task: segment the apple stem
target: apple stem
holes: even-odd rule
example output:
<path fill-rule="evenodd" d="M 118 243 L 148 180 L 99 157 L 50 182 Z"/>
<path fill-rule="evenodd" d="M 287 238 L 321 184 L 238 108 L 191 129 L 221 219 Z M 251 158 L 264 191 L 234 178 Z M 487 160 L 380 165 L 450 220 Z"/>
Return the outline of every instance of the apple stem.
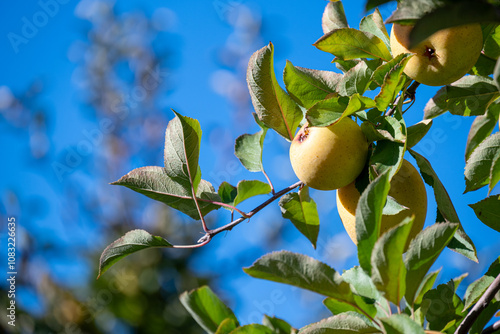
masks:
<path fill-rule="evenodd" d="M 393 105 L 390 110 L 388 110 L 385 114 L 385 116 L 392 116 L 395 112 L 398 104 L 402 96 L 406 99 L 410 99 L 410 101 L 414 101 L 415 99 L 416 90 L 420 84 L 419 82 L 415 81 L 413 81 L 411 85 L 409 87 L 405 92 L 401 94 L 394 100 Z M 411 106 L 410 104 L 410 107 L 406 109 L 408 110 Z"/>

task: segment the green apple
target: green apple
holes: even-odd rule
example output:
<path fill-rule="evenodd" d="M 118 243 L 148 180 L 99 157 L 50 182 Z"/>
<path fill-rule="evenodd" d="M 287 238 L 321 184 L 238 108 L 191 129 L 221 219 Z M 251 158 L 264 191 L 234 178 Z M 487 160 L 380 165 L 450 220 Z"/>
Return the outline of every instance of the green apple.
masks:
<path fill-rule="evenodd" d="M 394 23 L 392 28 L 390 41 L 393 57 L 403 53 L 413 53 L 414 55 L 408 62 L 404 71 L 409 77 L 423 84 L 431 86 L 439 86 L 449 84 L 459 79 L 467 73 L 475 64 L 481 52 L 483 45 L 482 32 L 480 24 L 470 24 L 444 29 L 435 33 L 415 47 L 409 50 L 409 36 L 414 26 L 402 25 Z"/>
<path fill-rule="evenodd" d="M 353 182 L 361 172 L 366 162 L 368 151 L 368 141 L 356 122 L 347 117 L 327 127 L 312 127 L 306 124 L 299 131 L 292 142 L 290 148 L 290 158 L 293 170 L 299 179 L 312 188 L 322 190 L 334 190 Z"/>
<path fill-rule="evenodd" d="M 415 217 L 406 247 L 407 248 L 410 240 L 414 238 L 423 228 L 425 222 L 427 210 L 427 196 L 425 186 L 419 173 L 415 167 L 405 159 L 400 169 L 394 176 L 391 181 L 389 196 L 393 197 L 398 203 L 408 208 L 395 215 L 383 215 L 381 223 L 381 234 L 400 223 L 405 218 L 414 215 Z M 356 237 L 355 218 L 356 209 L 360 196 L 354 182 L 337 190 L 337 209 L 344 226 L 348 234 L 355 244 L 357 243 Z"/>

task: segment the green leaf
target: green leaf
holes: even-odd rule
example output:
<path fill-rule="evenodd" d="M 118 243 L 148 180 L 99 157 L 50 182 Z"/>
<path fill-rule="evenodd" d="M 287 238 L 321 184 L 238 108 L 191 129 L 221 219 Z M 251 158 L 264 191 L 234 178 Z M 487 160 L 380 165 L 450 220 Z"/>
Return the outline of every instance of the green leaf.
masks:
<path fill-rule="evenodd" d="M 423 297 L 422 306 L 423 311 L 428 321 L 429 329 L 439 331 L 446 330 L 452 334 L 466 314 L 462 312 L 463 308 L 463 303 L 455 292 L 454 284 L 451 280 L 448 284 L 442 284 L 437 286 L 436 289 L 429 290 Z"/>
<path fill-rule="evenodd" d="M 461 25 L 485 22 L 497 22 L 500 18 L 495 7 L 483 1 L 454 1 L 453 3 L 447 4 L 425 15 L 417 21 L 413 30 L 410 36 L 410 43 L 409 48 L 412 48 L 420 43 L 439 30 Z"/>
<path fill-rule="evenodd" d="M 407 143 L 406 141 L 407 148 L 411 148 L 417 144 L 427 133 L 431 127 L 432 125 L 432 120 L 425 120 L 425 119 L 407 128 Z"/>
<path fill-rule="evenodd" d="M 456 277 L 452 280 L 454 284 L 455 288 L 455 292 L 457 291 L 459 286 L 464 279 L 469 275 L 468 273 L 464 273 L 457 277 Z"/>
<path fill-rule="evenodd" d="M 500 56 L 500 25 L 497 23 L 492 23 L 487 25 L 483 32 L 483 36 L 484 44 L 483 51 L 485 56 L 493 60 L 497 60 Z"/>
<path fill-rule="evenodd" d="M 306 118 L 308 122 L 312 126 L 328 126 L 339 120 L 341 118 L 349 103 L 349 98 L 345 97 L 333 97 L 326 100 L 321 101 L 317 103 L 308 110 L 306 114 Z"/>
<path fill-rule="evenodd" d="M 344 73 L 348 72 L 349 70 L 361 62 L 365 61 L 366 62 L 368 60 L 364 59 L 359 59 L 345 60 L 338 58 L 334 58 L 333 62 L 337 68 L 338 69 Z M 381 60 L 377 59 L 378 60 L 380 61 Z"/>
<path fill-rule="evenodd" d="M 216 331 L 215 334 L 229 334 L 238 327 L 238 323 L 235 319 L 231 318 L 226 318 L 221 322 Z"/>
<path fill-rule="evenodd" d="M 299 104 L 305 108 L 311 108 L 316 103 L 325 99 L 331 95 L 336 93 L 336 88 L 338 83 L 342 76 L 341 74 L 330 71 L 326 71 L 314 70 L 295 66 L 289 61 L 287 61 L 284 72 L 284 80 L 286 88 L 290 96 Z"/>
<path fill-rule="evenodd" d="M 368 88 L 370 84 L 372 75 L 375 70 L 368 65 L 373 65 L 373 63 L 369 63 L 362 61 L 355 66 L 348 70 L 339 80 L 336 88 L 338 93 L 342 96 L 350 97 L 351 95 L 358 94 L 362 95 Z"/>
<path fill-rule="evenodd" d="M 380 319 L 385 330 L 387 334 L 406 334 L 410 333 L 415 334 L 425 334 L 423 328 L 417 323 L 411 319 L 408 315 L 404 314 L 395 314 L 387 318 Z"/>
<path fill-rule="evenodd" d="M 458 223 L 459 227 L 452 240 L 448 245 L 448 248 L 458 253 L 463 255 L 473 261 L 478 262 L 476 249 L 471 239 L 465 232 L 461 224 L 457 214 L 449 196 L 446 190 L 433 169 L 432 168 L 428 160 L 416 152 L 410 149 L 409 152 L 415 159 L 425 182 L 433 188 L 434 193 L 439 213 L 449 222 L 454 223 Z"/>
<path fill-rule="evenodd" d="M 370 33 L 364 32 L 351 28 L 344 28 L 334 30 L 326 34 L 313 44 L 320 50 L 334 54 L 337 57 L 343 60 L 349 60 L 359 58 L 379 58 L 385 61 L 392 59 L 392 56 L 382 40 L 376 36 Z"/>
<path fill-rule="evenodd" d="M 367 97 L 361 96 L 358 94 L 354 94 L 349 99 L 346 97 L 336 97 L 319 102 L 307 111 L 306 118 L 311 126 L 328 126 L 339 121 L 343 118 L 354 114 L 359 111 L 375 107 L 375 102 L 371 99 Z"/>
<path fill-rule="evenodd" d="M 386 21 L 386 23 L 393 23 L 397 21 L 411 21 L 418 20 L 426 14 L 431 12 L 435 10 L 444 4 L 443 0 L 403 0 L 398 2 L 398 6 L 396 10 Z"/>
<path fill-rule="evenodd" d="M 396 215 L 405 210 L 408 210 L 409 208 L 402 205 L 397 202 L 393 197 L 389 196 L 388 195 L 387 200 L 383 210 L 383 215 Z"/>
<path fill-rule="evenodd" d="M 494 163 L 496 158 L 497 161 L 500 150 L 500 133 L 497 132 L 489 137 L 479 144 L 475 150 L 471 154 L 466 163 L 465 170 L 465 179 L 466 187 L 465 192 L 473 191 L 489 184 L 491 180 L 491 175 L 495 180 L 500 174 L 500 164 Z"/>
<path fill-rule="evenodd" d="M 237 188 L 237 195 L 234 200 L 234 207 L 245 200 L 255 196 L 268 194 L 271 192 L 271 188 L 269 184 L 261 181 L 255 180 L 243 180 L 238 183 Z"/>
<path fill-rule="evenodd" d="M 446 246 L 451 240 L 459 225 L 450 223 L 436 223 L 421 231 L 411 242 L 406 255 L 405 264 L 407 270 L 406 283 L 406 290 L 405 297 L 407 302 L 412 306 L 416 300 L 418 290 L 422 283 L 428 271 Z"/>
<path fill-rule="evenodd" d="M 187 292 L 182 293 L 179 298 L 183 305 L 199 325 L 208 333 L 215 333 L 221 323 L 227 319 L 232 319 L 237 324 L 239 324 L 234 314 L 217 296 L 208 286 L 204 286 L 197 289 Z"/>
<path fill-rule="evenodd" d="M 380 331 L 375 327 L 365 318 L 355 313 L 347 312 L 324 319 L 318 322 L 305 327 L 300 330 L 300 334 L 340 334 L 363 333 L 379 333 Z"/>
<path fill-rule="evenodd" d="M 297 193 L 289 193 L 280 198 L 279 204 L 283 217 L 290 220 L 301 233 L 310 240 L 314 248 L 316 248 L 316 244 L 319 231 L 319 218 L 316 204 L 309 195 L 309 189 L 306 185 Z"/>
<path fill-rule="evenodd" d="M 200 219 L 191 191 L 187 189 L 182 185 L 172 180 L 167 174 L 164 168 L 155 166 L 149 166 L 133 170 L 115 182 L 111 183 L 113 185 L 120 185 L 125 186 L 133 190 L 165 204 L 186 214 L 194 219 Z M 196 197 L 198 198 L 198 202 L 202 215 L 205 215 L 211 211 L 221 207 L 206 201 L 220 202 L 221 200 L 211 184 L 205 180 L 201 180 L 198 186 Z"/>
<path fill-rule="evenodd" d="M 411 57 L 411 54 L 401 54 L 387 62 L 377 67 L 372 76 L 372 80 L 379 86 L 381 86 L 384 84 L 384 80 L 389 72 L 393 71 L 393 70 L 398 68 L 403 60 Z"/>
<path fill-rule="evenodd" d="M 424 118 L 433 118 L 447 111 L 455 115 L 468 116 L 474 116 L 483 115 L 490 104 L 500 96 L 498 89 L 492 79 L 488 77 L 475 76 L 465 76 L 455 82 L 440 89 L 433 98 L 429 101 L 424 109 Z"/>
<path fill-rule="evenodd" d="M 423 297 L 427 291 L 431 290 L 434 284 L 441 269 L 438 269 L 438 270 L 428 273 L 423 279 L 417 291 L 417 294 L 414 303 L 414 305 L 419 305 L 422 303 Z"/>
<path fill-rule="evenodd" d="M 114 264 L 121 259 L 128 255 L 143 249 L 155 247 L 173 247 L 168 241 L 161 237 L 152 235 L 144 230 L 136 229 L 128 232 L 122 237 L 110 244 L 103 252 L 100 258 L 98 279 L 103 274 Z"/>
<path fill-rule="evenodd" d="M 386 140 L 378 141 L 370 159 L 370 165 L 372 165 L 375 170 L 375 175 L 385 172 L 387 172 L 390 179 L 397 173 L 402 163 L 405 151 L 405 145 L 399 143 Z"/>
<path fill-rule="evenodd" d="M 487 198 L 480 201 L 474 204 L 469 205 L 474 211 L 479 220 L 489 227 L 499 232 L 500 232 L 500 200 L 499 195 L 492 195 Z"/>
<path fill-rule="evenodd" d="M 396 65 L 385 75 L 381 89 L 379 93 L 375 98 L 375 100 L 377 107 L 380 111 L 385 111 L 389 105 L 392 105 L 396 97 L 399 93 L 403 87 L 405 82 L 405 77 L 403 73 L 404 67 L 411 57 L 405 57 Z"/>
<path fill-rule="evenodd" d="M 297 128 L 302 120 L 303 116 L 302 112 L 299 107 L 293 100 L 279 85 L 275 76 L 273 55 L 274 53 L 272 42 L 268 45 L 257 51 L 250 57 L 247 73 L 247 81 L 252 102 L 255 110 L 260 120 L 268 127 L 275 130 L 279 134 L 288 140 L 292 141 Z"/>
<path fill-rule="evenodd" d="M 480 143 L 484 140 L 490 135 L 497 124 L 499 116 L 500 108 L 500 101 L 497 101 L 489 106 L 485 115 L 477 116 L 471 126 L 468 137 L 467 142 L 465 153 L 466 160 L 468 160 L 471 154 Z"/>
<path fill-rule="evenodd" d="M 366 32 L 370 33 L 376 36 L 382 40 L 388 49 L 390 48 L 390 44 L 389 35 L 386 28 L 382 17 L 377 7 L 373 13 L 363 18 L 360 23 L 360 30 Z"/>
<path fill-rule="evenodd" d="M 371 255 L 375 244 L 380 234 L 381 221 L 383 210 L 389 190 L 390 186 L 388 173 L 386 172 L 381 174 L 372 182 L 366 188 L 361 195 L 356 210 L 356 230 L 358 245 L 358 257 L 361 267 L 369 274 L 371 274 Z"/>
<path fill-rule="evenodd" d="M 251 325 L 246 325 L 242 327 L 240 327 L 232 331 L 230 334 L 275 334 L 271 329 L 263 325 L 257 324 L 249 324 Z"/>
<path fill-rule="evenodd" d="M 240 136 L 236 139 L 235 148 L 235 154 L 242 164 L 246 169 L 252 172 L 259 172 L 263 171 L 262 158 L 264 141 L 268 128 L 260 121 L 255 113 L 253 113 L 255 120 L 261 129 L 260 131 L 254 134 L 244 134 Z"/>
<path fill-rule="evenodd" d="M 389 305 L 386 299 L 380 294 L 372 280 L 361 267 L 356 266 L 344 272 L 342 275 L 343 280 L 350 284 L 352 292 L 356 295 L 363 297 L 366 304 L 370 301 L 376 301 L 375 306 L 377 309 L 377 316 L 381 316 L 382 314 L 386 314 L 390 312 L 388 306 Z M 370 309 L 363 309 L 368 312 Z"/>
<path fill-rule="evenodd" d="M 380 298 L 381 296 L 375 285 L 372 280 L 361 267 L 356 266 L 342 273 L 342 278 L 347 282 L 351 284 L 354 292 L 364 297 L 376 300 Z"/>
<path fill-rule="evenodd" d="M 263 324 L 271 329 L 273 334 L 296 334 L 297 330 L 292 327 L 292 326 L 285 321 L 279 318 L 275 317 L 271 317 L 267 315 L 264 315 L 263 322 L 262 321 Z"/>
<path fill-rule="evenodd" d="M 173 110 L 176 117 L 168 123 L 165 135 L 164 162 L 166 174 L 174 181 L 189 190 L 194 189 L 195 194 L 201 179 L 201 172 L 198 165 L 201 137 L 201 129 L 198 120 L 183 116 Z"/>
<path fill-rule="evenodd" d="M 355 312 L 371 318 L 375 317 L 377 313 L 377 309 L 373 301 L 365 301 L 362 297 L 357 295 L 353 295 L 353 300 L 346 301 L 341 299 L 327 298 L 323 301 L 324 305 L 331 311 L 333 315 L 341 314 L 347 312 Z"/>
<path fill-rule="evenodd" d="M 403 261 L 403 253 L 414 219 L 408 217 L 400 224 L 390 229 L 379 238 L 374 246 L 371 258 L 372 274 L 372 279 L 379 290 L 385 292 L 384 297 L 398 306 L 405 292 L 405 288 L 406 270 Z"/>
<path fill-rule="evenodd" d="M 481 53 L 476 63 L 469 72 L 469 74 L 473 75 L 484 76 L 489 76 L 493 74 L 495 70 L 496 62 L 496 61 L 492 59 L 487 57 L 483 54 Z"/>
<path fill-rule="evenodd" d="M 465 303 L 463 311 L 467 310 L 475 304 L 476 304 L 481 297 L 493 282 L 500 273 L 500 256 L 491 264 L 485 275 L 480 278 L 469 285 L 465 293 L 464 300 L 465 298 Z"/>
<path fill-rule="evenodd" d="M 237 188 L 226 182 L 225 181 L 220 184 L 218 191 L 218 195 L 220 196 L 222 202 L 226 204 L 233 205 L 235 199 L 237 195 Z"/>
<path fill-rule="evenodd" d="M 348 27 L 347 19 L 345 15 L 344 7 L 341 1 L 329 1 L 323 13 L 322 20 L 322 29 L 325 34 L 335 29 L 345 28 Z"/>
<path fill-rule="evenodd" d="M 293 253 L 286 251 L 280 251 L 267 254 L 258 259 L 252 266 L 242 269 L 249 275 L 253 277 L 291 285 L 318 293 L 322 295 L 334 298 L 348 296 L 352 295 L 349 284 L 343 281 L 340 275 L 331 267 L 317 260 L 302 254 Z"/>

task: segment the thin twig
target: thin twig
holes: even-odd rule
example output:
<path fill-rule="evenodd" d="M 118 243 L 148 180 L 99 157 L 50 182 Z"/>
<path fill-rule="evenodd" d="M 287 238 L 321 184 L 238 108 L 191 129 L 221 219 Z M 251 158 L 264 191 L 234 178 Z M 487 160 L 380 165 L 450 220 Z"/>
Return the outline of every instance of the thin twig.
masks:
<path fill-rule="evenodd" d="M 222 206 L 238 212 L 240 214 L 245 217 L 246 213 L 240 210 L 234 206 L 225 203 L 214 201 L 207 199 L 198 198 L 198 200 L 205 202 L 212 203 L 212 204 Z"/>
<path fill-rule="evenodd" d="M 419 82 L 415 81 L 413 81 L 413 82 L 405 92 L 401 94 L 394 100 L 393 105 L 390 110 L 388 110 L 385 114 L 385 116 L 392 116 L 395 112 L 399 103 L 400 99 L 403 98 L 404 100 L 409 99 L 412 101 L 416 98 L 415 97 L 416 90 L 420 84 Z"/>
<path fill-rule="evenodd" d="M 262 167 L 262 172 L 267 180 L 267 181 L 271 188 L 271 192 L 274 196 L 275 194 L 275 190 L 273 185 L 270 179 L 264 169 Z"/>
<path fill-rule="evenodd" d="M 204 242 L 192 245 L 173 245 L 172 248 L 183 249 L 189 249 L 198 248 L 203 246 L 207 244 L 211 241 L 211 238 L 207 238 Z"/>
<path fill-rule="evenodd" d="M 204 243 L 207 239 L 211 241 L 212 237 L 224 231 L 229 231 L 234 227 L 257 213 L 271 203 L 283 195 L 298 187 L 302 186 L 304 182 L 300 181 L 276 193 L 270 198 L 246 214 L 246 216 L 241 217 L 223 226 L 212 230 L 208 230 L 204 236 L 198 240 L 198 243 Z"/>
<path fill-rule="evenodd" d="M 481 334 L 490 334 L 494 333 L 499 330 L 500 330 L 500 320 L 499 320 L 492 325 L 488 327 L 481 332 Z"/>
<path fill-rule="evenodd" d="M 463 321 L 456 330 L 454 334 L 466 334 L 477 319 L 481 313 L 488 305 L 494 297 L 496 293 L 500 290 L 500 273 L 474 306 L 469 312 Z"/>

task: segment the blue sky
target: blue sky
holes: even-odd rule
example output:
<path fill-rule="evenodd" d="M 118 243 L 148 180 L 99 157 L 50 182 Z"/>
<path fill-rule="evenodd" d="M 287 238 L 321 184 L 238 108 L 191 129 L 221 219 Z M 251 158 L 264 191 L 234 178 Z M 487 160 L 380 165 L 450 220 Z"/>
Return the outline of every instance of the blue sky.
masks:
<path fill-rule="evenodd" d="M 167 77 L 174 90 L 159 99 L 158 104 L 171 119 L 170 107 L 185 115 L 198 119 L 204 132 L 200 162 L 204 177 L 216 184 L 224 177 L 233 184 L 242 179 L 263 179 L 261 175 L 246 172 L 243 168 L 231 167 L 236 158 L 227 156 L 237 135 L 259 131 L 251 116 L 236 118 L 227 99 L 213 90 L 214 74 L 224 74 L 216 58 L 217 52 L 227 41 L 233 29 L 221 14 L 240 6 L 248 7 L 263 17 L 262 40 L 255 45 L 255 50 L 272 41 L 275 47 L 275 69 L 279 81 L 287 59 L 299 66 L 324 70 L 336 70 L 331 61 L 333 56 L 318 50 L 311 45 L 322 35 L 321 16 L 327 2 L 322 0 L 308 1 L 231 1 L 219 0 L 194 2 L 193 1 L 121 1 L 116 5 L 119 11 L 139 8 L 151 16 L 159 6 L 171 10 L 169 35 L 174 43 L 174 67 Z M 321 301 L 317 296 L 295 289 L 249 278 L 239 268 L 250 265 L 257 257 L 270 250 L 286 249 L 303 253 L 328 262 L 340 272 L 356 264 L 355 250 L 343 229 L 335 208 L 335 192 L 311 192 L 321 207 L 320 247 L 315 252 L 305 238 L 292 229 L 286 229 L 285 242 L 275 245 L 260 245 L 259 234 L 269 235 L 283 223 L 277 205 L 271 205 L 248 223 L 242 224 L 226 235 L 219 235 L 204 252 L 199 252 L 193 261 L 193 267 L 202 272 L 219 271 L 222 275 L 215 289 L 229 299 L 244 323 L 259 320 L 262 312 L 273 313 L 288 320 L 298 328 L 318 317 L 309 313 L 309 303 Z M 41 14 L 44 9 L 37 0 L 9 4 L 9 8 L 0 11 L 0 85 L 8 86 L 14 92 L 22 92 L 35 78 L 45 82 L 43 104 L 51 111 L 50 136 L 57 156 L 83 139 L 83 130 L 96 126 L 82 114 L 81 97 L 74 74 L 76 65 L 68 59 L 71 44 L 82 38 L 81 29 L 86 24 L 75 16 L 76 0 L 66 0 L 59 3 L 45 23 Z M 450 194 L 465 229 L 477 246 L 480 264 L 473 264 L 446 249 L 436 266 L 444 269 L 438 281 L 445 282 L 466 270 L 471 271 L 469 281 L 477 278 L 499 253 L 498 234 L 479 222 L 468 205 L 486 197 L 485 189 L 464 196 L 464 151 L 468 132 L 472 119 L 455 117 L 447 114 L 435 120 L 431 131 L 415 149 L 428 158 Z M 52 170 L 33 170 L 27 157 L 28 138 L 14 140 L 17 129 L 8 126 L 0 117 L 0 140 L 4 154 L 3 175 L 9 176 L 0 179 L 0 193 L 13 188 L 25 197 L 33 195 L 45 197 L 49 207 L 47 214 L 38 221 L 40 237 L 50 239 L 52 231 L 65 228 L 59 213 L 59 186 Z M 288 160 L 288 142 L 271 133 L 266 143 L 264 164 L 278 190 L 296 182 Z M 438 88 L 419 87 L 415 104 L 405 116 L 408 126 L 422 120 L 424 106 Z M 349 24 L 356 29 L 363 14 L 364 1 L 344 1 Z M 20 44 L 13 46 L 12 33 L 22 36 L 27 20 L 41 26 Z M 428 188 L 429 205 L 428 224 L 435 218 L 432 190 Z M 22 213 L 12 208 L 4 207 L 6 215 L 19 215 L 22 226 Z M 393 10 L 389 5 L 381 10 L 385 19 Z M 96 246 L 102 247 L 108 240 L 101 235 Z M 249 210 L 258 202 L 250 201 L 242 206 Z M 82 227 L 78 232 L 80 237 L 91 232 Z M 230 218 L 221 213 L 219 224 Z M 90 270 L 76 268 L 72 273 L 81 271 L 88 274 Z M 123 175 L 129 171 L 124 167 L 117 166 Z M 68 270 L 63 264 L 60 274 Z M 158 164 L 163 163 L 159 151 Z M 253 250 L 248 254 L 244 253 L 247 248 Z"/>

